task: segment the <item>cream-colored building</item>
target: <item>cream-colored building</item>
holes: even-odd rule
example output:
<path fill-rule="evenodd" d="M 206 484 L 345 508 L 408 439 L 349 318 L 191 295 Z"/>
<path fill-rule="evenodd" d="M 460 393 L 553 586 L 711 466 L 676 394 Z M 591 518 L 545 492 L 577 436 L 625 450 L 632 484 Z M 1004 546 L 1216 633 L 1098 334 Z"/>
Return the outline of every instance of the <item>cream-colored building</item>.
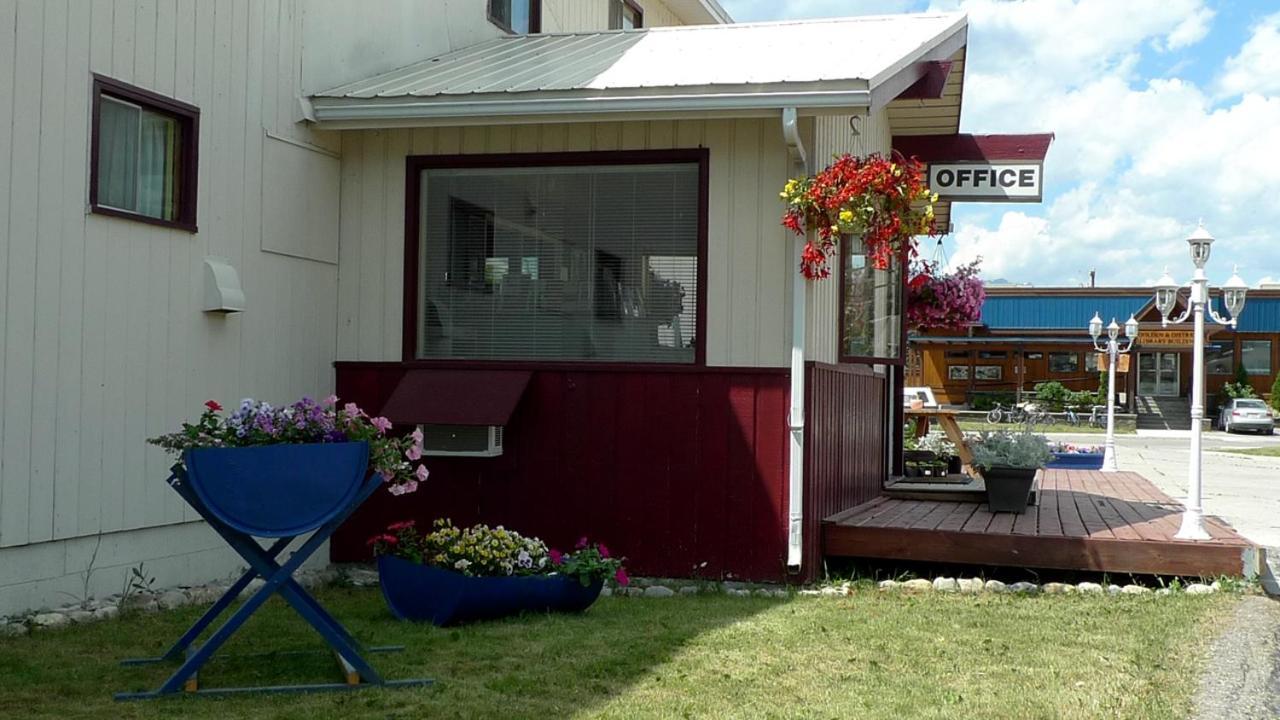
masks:
<path fill-rule="evenodd" d="M 839 281 L 805 285 L 795 271 L 797 242 L 779 226 L 781 184 L 838 152 L 889 152 L 893 135 L 957 132 L 967 23 L 960 14 L 735 25 L 715 0 L 159 0 L 0 0 L 0 95 L 0 613 L 66 603 L 68 595 L 118 593 L 128 568 L 143 562 L 162 586 L 200 582 L 235 570 L 235 558 L 164 483 L 170 458 L 144 442 L 196 414 L 207 398 L 231 404 L 248 395 L 276 402 L 329 394 L 338 383 L 333 363 L 441 361 L 463 367 L 518 363 L 523 347 L 543 348 L 526 359 L 572 367 L 600 361 L 649 368 L 769 371 L 784 379 L 784 413 L 764 431 L 784 455 L 779 477 L 759 470 L 761 517 L 778 517 L 781 546 L 764 551 L 757 567 L 799 567 L 804 362 L 861 364 L 889 398 L 899 357 L 897 275 L 871 278 L 867 296 L 846 298 L 875 309 L 871 351 L 841 351 Z M 532 228 L 513 213 L 535 218 L 542 209 L 485 207 L 474 189 L 487 183 L 564 202 L 576 196 L 555 183 L 586 183 L 601 208 L 627 183 L 631 213 L 592 211 L 593 232 L 632 235 L 631 256 L 603 243 L 580 253 L 559 233 L 584 221 L 576 216 Z M 557 311 L 479 327 L 499 299 Z M 427 214 L 434 188 L 456 182 L 449 219 Z M 450 240 L 434 250 L 425 238 L 433 232 L 467 239 L 466 225 L 488 244 L 475 251 Z M 684 298 L 660 323 L 653 316 L 660 287 Z M 502 257 L 493 247 L 516 237 L 533 249 Z M 653 228 L 660 212 L 686 225 Z M 585 297 L 586 317 L 567 307 Z"/>

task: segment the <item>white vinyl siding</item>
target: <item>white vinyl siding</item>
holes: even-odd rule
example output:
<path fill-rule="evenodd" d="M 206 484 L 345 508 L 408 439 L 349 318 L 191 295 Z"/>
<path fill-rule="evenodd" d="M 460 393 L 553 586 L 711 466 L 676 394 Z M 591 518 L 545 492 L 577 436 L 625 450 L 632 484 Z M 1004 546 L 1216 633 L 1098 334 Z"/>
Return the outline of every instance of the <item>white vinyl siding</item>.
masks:
<path fill-rule="evenodd" d="M 145 441 L 197 414 L 207 398 L 233 402 L 250 394 L 275 402 L 328 392 L 333 385 L 337 276 L 335 265 L 264 252 L 263 224 L 304 224 L 292 209 L 264 205 L 264 157 L 274 135 L 332 153 L 339 139 L 296 125 L 302 8 L 300 0 L 184 0 L 93 2 L 74 0 L 0 0 L 0 173 L 0 552 L 0 615 L 8 609 L 66 602 L 56 592 L 76 590 L 95 533 L 108 533 L 95 576 L 99 592 L 118 592 L 125 567 L 145 558 L 162 583 L 206 579 L 233 569 L 212 563 L 212 546 L 207 530 L 145 531 L 148 543 L 134 542 L 125 531 L 190 522 L 196 517 L 164 483 L 171 459 Z M 91 77 L 95 72 L 201 107 L 198 234 L 86 213 L 90 154 Z M 248 312 L 227 318 L 202 314 L 202 257 L 224 255 L 238 270 L 248 298 Z M 327 196 L 328 207 L 337 204 L 337 161 L 326 156 L 333 166 L 325 171 L 275 175 L 295 195 Z"/>

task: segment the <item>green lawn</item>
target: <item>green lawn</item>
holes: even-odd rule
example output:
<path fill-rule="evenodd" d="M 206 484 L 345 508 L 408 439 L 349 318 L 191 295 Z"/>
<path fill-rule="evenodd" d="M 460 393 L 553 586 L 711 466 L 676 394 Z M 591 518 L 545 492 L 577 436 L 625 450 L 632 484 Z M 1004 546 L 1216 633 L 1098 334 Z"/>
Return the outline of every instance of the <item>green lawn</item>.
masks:
<path fill-rule="evenodd" d="M 1214 452 L 1221 452 L 1246 455 L 1272 457 L 1280 457 L 1280 446 L 1266 446 L 1268 447 L 1246 448 L 1215 448 Z"/>
<path fill-rule="evenodd" d="M 747 599 L 715 595 L 664 599 L 606 598 L 581 616 L 535 616 L 446 630 L 397 622 L 389 616 L 376 590 L 331 588 L 318 595 L 365 643 L 405 643 L 406 653 L 374 656 L 376 666 L 390 678 L 430 675 L 439 682 L 432 688 L 307 695 L 266 695 L 113 703 L 111 692 L 153 687 L 165 676 L 165 668 L 121 668 L 117 658 L 159 653 L 201 612 L 197 609 L 128 618 L 0 641 L 0 717 L 9 718 L 515 718 L 1184 718 L 1200 649 L 1232 596 L 1036 597 L 889 594 L 867 588 L 848 598 Z M 306 651 L 320 648 L 313 632 L 274 599 L 201 675 L 207 686 L 333 681 L 334 661 L 324 652 L 249 656 L 266 651 Z"/>
<path fill-rule="evenodd" d="M 1105 427 L 1100 428 L 1091 426 L 1083 421 L 1080 425 L 1074 426 L 1064 423 L 1054 423 L 1046 425 L 1035 425 L 1035 432 L 1042 433 L 1100 434 L 1105 434 Z M 976 432 L 986 430 L 1014 430 L 1023 429 L 1022 425 L 1009 423 L 991 424 L 981 420 L 957 420 L 959 427 L 964 431 Z M 1116 435 L 1129 434 L 1136 434 L 1136 429 L 1129 427 L 1116 426 Z"/>

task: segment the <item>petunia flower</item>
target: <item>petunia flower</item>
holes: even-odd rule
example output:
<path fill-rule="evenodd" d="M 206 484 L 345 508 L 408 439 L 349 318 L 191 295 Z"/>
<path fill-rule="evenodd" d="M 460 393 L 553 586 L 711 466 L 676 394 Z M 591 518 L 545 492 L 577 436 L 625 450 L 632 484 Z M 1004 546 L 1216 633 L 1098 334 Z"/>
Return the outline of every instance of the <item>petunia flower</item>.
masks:
<path fill-rule="evenodd" d="M 205 407 L 209 410 L 213 412 L 218 412 L 224 409 L 219 403 L 214 400 L 209 400 L 204 403 Z"/>
<path fill-rule="evenodd" d="M 562 564 L 564 556 L 561 552 L 555 549 L 551 549 L 548 553 L 552 563 L 556 565 Z"/>
<path fill-rule="evenodd" d="M 338 401 L 338 395 L 332 394 L 324 399 L 324 404 L 328 406 L 334 406 Z"/>
<path fill-rule="evenodd" d="M 374 426 L 379 432 L 384 434 L 392 427 L 392 423 L 384 417 L 379 416 L 371 419 L 370 424 Z"/>
<path fill-rule="evenodd" d="M 425 482 L 429 476 L 429 472 L 425 466 L 420 465 L 415 469 L 414 474 L 419 482 Z"/>
<path fill-rule="evenodd" d="M 618 585 L 625 587 L 629 584 L 629 578 L 624 567 L 619 567 L 615 573 L 614 578 Z"/>
<path fill-rule="evenodd" d="M 582 536 L 579 540 L 576 545 L 576 549 L 582 549 L 586 547 L 589 543 L 587 536 Z"/>
<path fill-rule="evenodd" d="M 416 522 L 415 520 L 406 520 L 393 523 L 387 526 L 389 531 L 398 531 L 411 528 L 415 526 Z"/>
<path fill-rule="evenodd" d="M 609 558 L 610 554 L 607 548 L 604 544 L 598 544 L 597 547 L 599 553 L 602 558 Z"/>
<path fill-rule="evenodd" d="M 421 459 L 423 455 L 422 448 L 416 445 L 409 448 L 405 453 L 407 459 L 415 462 Z"/>

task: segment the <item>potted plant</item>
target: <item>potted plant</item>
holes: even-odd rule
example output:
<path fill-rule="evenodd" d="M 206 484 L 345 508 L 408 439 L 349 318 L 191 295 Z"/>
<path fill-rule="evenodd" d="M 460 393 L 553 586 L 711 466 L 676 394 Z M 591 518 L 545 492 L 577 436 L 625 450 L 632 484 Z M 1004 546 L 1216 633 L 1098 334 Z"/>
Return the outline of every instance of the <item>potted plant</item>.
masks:
<path fill-rule="evenodd" d="M 941 475 L 952 474 L 958 474 L 962 472 L 962 465 L 957 448 L 945 435 L 932 433 L 920 439 L 918 445 L 923 450 L 929 451 L 946 466 Z"/>
<path fill-rule="evenodd" d="M 222 406 L 212 399 L 205 403 L 205 410 L 196 423 L 183 423 L 181 431 L 148 440 L 177 455 L 191 489 L 215 517 L 235 529 L 257 537 L 288 537 L 314 530 L 344 510 L 368 478 L 371 466 L 377 481 L 386 483 L 393 494 L 412 492 L 429 474 L 417 461 L 422 457 L 420 433 L 399 439 L 386 435 L 392 424 L 384 418 L 369 416 L 352 402 L 338 408 L 336 395 L 320 403 L 307 398 L 281 408 L 246 398 L 234 412 L 224 416 Z"/>
<path fill-rule="evenodd" d="M 582 538 L 572 552 L 563 553 L 549 548 L 542 540 L 507 529 L 480 524 L 460 529 L 446 518 L 434 522 L 431 532 L 421 533 L 412 520 L 392 524 L 368 541 L 377 558 L 382 592 L 390 610 L 398 619 L 431 622 L 438 626 L 495 618 L 527 611 L 582 612 L 596 600 L 606 580 L 625 586 L 628 581 L 622 558 L 612 557 L 607 547 Z"/>
<path fill-rule="evenodd" d="M 1026 508 L 1036 473 L 1053 458 L 1047 439 L 1041 435 L 1026 430 L 1018 432 L 1000 431 L 980 433 L 976 442 L 972 446 L 974 465 L 982 470 L 990 511 L 1022 513 Z"/>

